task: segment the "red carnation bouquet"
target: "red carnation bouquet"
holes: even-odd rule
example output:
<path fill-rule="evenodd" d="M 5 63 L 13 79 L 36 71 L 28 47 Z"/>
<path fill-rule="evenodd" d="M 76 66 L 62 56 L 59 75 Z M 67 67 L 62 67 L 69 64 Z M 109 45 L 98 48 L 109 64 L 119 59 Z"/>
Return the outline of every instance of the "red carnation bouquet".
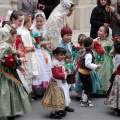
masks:
<path fill-rule="evenodd" d="M 20 65 L 21 67 L 21 61 L 18 57 L 18 54 L 10 47 L 6 49 L 2 58 L 1 59 L 1 66 L 3 70 L 10 69 L 10 68 L 15 69 L 17 69 Z"/>
<path fill-rule="evenodd" d="M 120 42 L 120 38 L 116 37 L 115 37 L 112 39 L 114 43 L 115 42 L 117 41 Z"/>
<path fill-rule="evenodd" d="M 94 48 L 95 52 L 101 54 L 105 54 L 105 50 L 101 49 L 101 45 L 96 41 L 94 41 Z"/>
<path fill-rule="evenodd" d="M 41 43 L 39 42 L 43 40 L 42 36 L 36 36 L 35 39 L 37 43 Z"/>

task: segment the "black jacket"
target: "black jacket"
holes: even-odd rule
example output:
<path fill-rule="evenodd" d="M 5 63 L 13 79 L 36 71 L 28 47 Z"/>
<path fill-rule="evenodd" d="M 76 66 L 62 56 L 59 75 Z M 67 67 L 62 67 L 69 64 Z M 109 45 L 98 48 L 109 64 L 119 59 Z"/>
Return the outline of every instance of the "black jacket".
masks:
<path fill-rule="evenodd" d="M 49 16 L 53 10 L 60 2 L 60 0 L 38 0 L 38 4 L 41 4 L 45 5 L 45 9 L 43 11 L 45 14 L 47 20 Z M 37 6 L 38 6 L 38 5 L 37 4 Z M 38 7 L 38 9 L 39 9 L 39 8 Z"/>
<path fill-rule="evenodd" d="M 103 26 L 105 22 L 105 12 L 106 14 L 105 7 L 103 6 L 98 6 L 94 8 L 91 14 L 90 22 L 91 26 L 90 37 L 94 38 L 93 39 L 97 37 L 97 32 L 101 26 Z"/>

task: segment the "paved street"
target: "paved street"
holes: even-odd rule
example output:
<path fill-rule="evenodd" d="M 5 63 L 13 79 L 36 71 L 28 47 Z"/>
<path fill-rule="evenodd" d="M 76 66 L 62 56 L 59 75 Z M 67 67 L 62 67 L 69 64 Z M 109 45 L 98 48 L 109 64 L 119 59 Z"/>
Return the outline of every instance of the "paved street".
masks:
<path fill-rule="evenodd" d="M 93 103 L 94 106 L 90 108 L 88 107 L 79 107 L 79 101 L 76 100 L 76 94 L 77 93 L 73 92 L 72 91 L 71 96 L 72 101 L 70 106 L 74 108 L 75 110 L 75 112 L 73 113 L 67 113 L 66 117 L 62 119 L 65 120 L 120 120 L 120 116 L 114 115 L 113 110 L 108 107 L 105 105 L 104 104 L 104 98 L 95 98 L 95 97 L 91 99 Z M 39 99 L 33 102 L 31 102 L 32 108 L 32 112 L 22 116 L 17 117 L 17 119 L 15 120 L 50 120 L 49 116 L 50 112 L 50 111 L 43 109 L 40 104 L 41 104 L 41 99 Z"/>

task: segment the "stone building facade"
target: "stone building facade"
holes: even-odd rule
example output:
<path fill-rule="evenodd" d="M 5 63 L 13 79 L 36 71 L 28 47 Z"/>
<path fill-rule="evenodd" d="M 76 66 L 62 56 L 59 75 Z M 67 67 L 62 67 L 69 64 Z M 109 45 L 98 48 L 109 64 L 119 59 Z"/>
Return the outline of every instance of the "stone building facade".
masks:
<path fill-rule="evenodd" d="M 75 4 L 75 10 L 73 15 L 69 18 L 68 18 L 67 22 L 68 20 L 68 25 L 72 28 L 77 31 L 84 31 L 90 28 L 90 22 L 89 22 L 92 9 L 96 6 L 96 1 L 98 0 L 73 0 L 73 1 Z M 0 0 L 0 17 L 5 17 L 7 12 L 7 10 L 16 10 L 17 8 L 17 0 Z M 113 3 L 117 1 L 116 0 L 112 0 Z M 37 0 L 34 1 L 37 3 Z"/>

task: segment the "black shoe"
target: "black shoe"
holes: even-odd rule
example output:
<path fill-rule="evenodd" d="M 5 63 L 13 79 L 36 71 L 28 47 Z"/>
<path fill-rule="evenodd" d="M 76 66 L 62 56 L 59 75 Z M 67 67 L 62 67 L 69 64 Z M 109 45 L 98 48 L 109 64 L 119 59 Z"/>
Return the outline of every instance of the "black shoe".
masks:
<path fill-rule="evenodd" d="M 70 106 L 66 107 L 65 106 L 65 111 L 70 112 L 74 112 L 74 109 L 69 107 Z"/>
<path fill-rule="evenodd" d="M 11 117 L 7 117 L 7 120 L 15 120 L 15 116 Z"/>
<path fill-rule="evenodd" d="M 80 100 L 81 102 L 82 98 L 77 96 L 76 98 L 79 102 Z"/>
<path fill-rule="evenodd" d="M 61 110 L 57 112 L 57 114 L 63 117 L 67 116 L 66 115 L 66 111 L 62 110 Z"/>
<path fill-rule="evenodd" d="M 52 112 L 50 115 L 50 118 L 57 119 L 62 119 L 62 116 L 61 116 L 56 113 L 53 114 Z"/>

